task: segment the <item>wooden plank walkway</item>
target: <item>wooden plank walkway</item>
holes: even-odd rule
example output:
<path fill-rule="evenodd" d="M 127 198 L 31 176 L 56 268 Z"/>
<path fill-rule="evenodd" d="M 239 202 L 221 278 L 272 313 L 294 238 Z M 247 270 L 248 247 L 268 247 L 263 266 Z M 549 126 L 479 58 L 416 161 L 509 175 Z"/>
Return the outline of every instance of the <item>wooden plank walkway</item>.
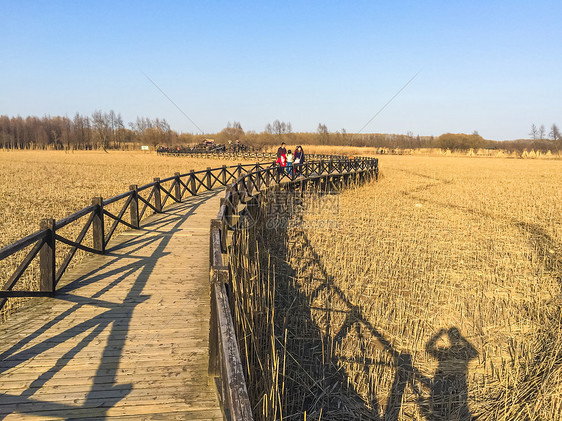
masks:
<path fill-rule="evenodd" d="M 174 419 L 219 420 L 222 416 L 213 380 L 208 376 L 209 296 L 209 220 L 216 216 L 223 191 L 217 190 L 186 199 L 184 203 L 173 205 L 165 213 L 149 217 L 141 229 L 122 233 L 111 242 L 107 254 L 90 256 L 74 269 L 67 272 L 61 281 L 63 286 L 54 298 L 35 298 L 9 318 L 0 328 L 0 419 Z"/>

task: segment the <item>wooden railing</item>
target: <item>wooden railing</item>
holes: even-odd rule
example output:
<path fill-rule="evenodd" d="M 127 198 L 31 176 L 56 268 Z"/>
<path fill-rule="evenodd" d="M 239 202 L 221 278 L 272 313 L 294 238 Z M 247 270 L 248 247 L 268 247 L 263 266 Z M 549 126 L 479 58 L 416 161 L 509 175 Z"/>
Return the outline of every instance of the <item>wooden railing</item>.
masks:
<path fill-rule="evenodd" d="M 253 419 L 253 415 L 236 336 L 231 305 L 233 297 L 229 296 L 228 291 L 232 291 L 231 274 L 229 267 L 223 260 L 223 254 L 227 253 L 230 247 L 235 247 L 229 238 L 228 231 L 243 229 L 244 223 L 243 218 L 250 213 L 248 204 L 255 203 L 262 193 L 271 188 L 297 188 L 305 190 L 312 186 L 322 192 L 347 185 L 351 182 L 373 177 L 378 180 L 378 159 L 363 158 L 354 160 L 337 160 L 310 162 L 300 165 L 295 165 L 290 171 L 282 170 L 278 167 L 256 169 L 237 178 L 235 182 L 228 186 L 216 219 L 211 220 L 210 239 L 211 323 L 210 332 L 209 373 L 218 378 L 220 398 L 226 419 L 233 421 L 248 421 Z"/>
<path fill-rule="evenodd" d="M 343 185 L 354 179 L 373 176 L 378 179 L 378 160 L 372 158 L 336 159 L 313 161 L 295 165 L 288 171 L 271 163 L 241 164 L 184 173 L 163 179 L 155 178 L 153 182 L 142 186 L 131 185 L 129 191 L 105 200 L 100 197 L 93 198 L 91 205 L 58 221 L 47 219 L 40 222 L 40 230 L 0 249 L 0 262 L 33 245 L 21 260 L 0 291 L 0 310 L 10 297 L 53 296 L 58 283 L 78 250 L 100 254 L 104 253 L 119 224 L 134 229 L 140 228 L 142 220 L 150 209 L 155 213 L 161 213 L 168 201 L 179 202 L 188 194 L 193 195 L 222 186 L 227 188 L 216 219 L 211 220 L 210 245 L 211 313 L 209 372 L 219 378 L 221 403 L 227 418 L 233 421 L 253 419 L 237 343 L 227 289 L 229 281 L 229 268 L 223 261 L 223 253 L 227 253 L 228 241 L 228 230 L 237 229 L 240 220 L 248 211 L 247 205 L 265 190 L 274 186 L 298 186 L 303 190 L 312 185 L 324 190 L 335 183 Z M 12 290 L 34 259 L 39 259 L 40 275 L 39 290 Z M 78 236 L 73 241 L 61 235 L 60 230 L 70 224 L 86 219 Z M 58 266 L 55 252 L 61 243 L 71 247 Z M 89 230 L 94 238 L 92 247 L 82 244 Z M 111 212 L 107 207 L 121 204 L 118 212 Z M 106 233 L 106 218 L 113 220 Z"/>
<path fill-rule="evenodd" d="M 219 186 L 226 186 L 248 173 L 261 170 L 271 165 L 271 163 L 225 166 L 181 174 L 177 172 L 174 176 L 163 179 L 155 178 L 153 182 L 142 186 L 131 185 L 129 191 L 105 200 L 100 197 L 93 198 L 91 205 L 75 213 L 60 220 L 48 219 L 42 220 L 38 231 L 0 249 L 0 264 L 13 255 L 29 247 L 34 246 L 18 262 L 0 291 L 0 310 L 5 304 L 8 298 L 16 297 L 50 296 L 54 294 L 58 283 L 78 250 L 99 254 L 103 255 L 119 224 L 134 229 L 139 228 L 141 220 L 151 211 L 159 214 L 168 202 L 180 202 L 185 195 L 196 195 L 202 191 L 210 190 Z M 39 259 L 39 267 L 40 277 L 38 290 L 13 290 L 26 270 L 35 259 Z M 72 223 L 77 223 L 85 221 L 77 237 L 73 239 L 61 235 L 61 229 Z M 56 259 L 56 250 L 63 245 L 71 246 L 66 255 L 61 259 Z M 84 239 L 91 230 L 93 240 L 92 247 L 84 245 Z M 109 208 L 116 206 L 118 211 L 111 212 Z M 106 228 L 106 220 L 112 221 Z"/>
<path fill-rule="evenodd" d="M 271 152 L 245 151 L 216 151 L 194 150 L 183 150 L 157 150 L 158 155 L 185 157 L 212 158 L 225 159 L 240 159 L 251 160 L 255 159 L 270 160 L 276 160 L 278 154 Z M 339 159 L 344 160 L 349 158 L 347 156 L 339 155 L 316 154 L 306 154 L 306 161 L 313 161 Z"/>

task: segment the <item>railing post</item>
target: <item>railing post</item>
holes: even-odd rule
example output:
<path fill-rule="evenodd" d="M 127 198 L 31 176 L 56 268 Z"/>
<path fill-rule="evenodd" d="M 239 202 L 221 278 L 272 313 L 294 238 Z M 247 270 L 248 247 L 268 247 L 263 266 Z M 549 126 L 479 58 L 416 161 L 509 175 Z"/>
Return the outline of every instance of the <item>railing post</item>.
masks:
<path fill-rule="evenodd" d="M 225 165 L 222 166 L 221 178 L 222 184 L 225 185 L 227 184 L 226 177 L 227 170 Z"/>
<path fill-rule="evenodd" d="M 93 244 L 93 248 L 101 252 L 101 253 L 105 253 L 105 244 L 104 223 L 103 202 L 102 197 L 94 197 L 92 200 L 92 204 L 95 205 L 94 214 L 92 225 Z"/>
<path fill-rule="evenodd" d="M 130 185 L 130 189 L 132 196 L 132 198 L 130 204 L 130 215 L 131 225 L 138 229 L 140 226 L 139 216 L 138 201 L 138 196 L 137 185 Z"/>
<path fill-rule="evenodd" d="M 238 205 L 240 202 L 240 196 L 238 191 L 239 185 L 236 185 L 236 187 L 233 187 L 232 190 L 231 202 L 232 204 L 232 216 L 229 222 L 230 222 L 230 226 L 232 227 L 234 222 L 234 216 L 238 215 Z"/>
<path fill-rule="evenodd" d="M 238 187 L 238 199 L 243 203 L 245 203 L 247 194 L 246 183 L 246 182 L 245 178 L 242 178 L 237 185 Z"/>
<path fill-rule="evenodd" d="M 234 189 L 231 187 L 227 187 L 227 196 L 229 195 L 230 196 L 230 200 L 226 203 L 227 209 L 228 209 L 226 217 L 226 221 L 229 227 L 232 227 L 233 217 L 233 216 L 236 212 L 236 207 L 234 203 Z"/>
<path fill-rule="evenodd" d="M 174 179 L 175 193 L 174 191 L 176 201 L 179 202 L 181 202 L 181 189 L 180 178 L 180 174 L 181 173 L 177 172 L 175 174 L 174 172 L 175 181 Z"/>
<path fill-rule="evenodd" d="M 195 179 L 194 170 L 191 170 L 190 173 L 190 179 L 189 184 L 190 182 L 190 188 L 192 192 L 192 195 L 197 195 L 197 192 L 195 183 Z"/>
<path fill-rule="evenodd" d="M 207 167 L 206 176 L 206 186 L 208 190 L 211 190 L 211 167 Z"/>
<path fill-rule="evenodd" d="M 40 262 L 40 285 L 39 287 L 40 291 L 45 292 L 54 293 L 55 289 L 56 270 L 55 253 L 55 219 L 43 219 L 40 224 L 40 230 L 47 230 L 45 240 L 45 242 L 42 247 L 39 254 Z"/>
<path fill-rule="evenodd" d="M 240 163 L 238 163 L 237 173 L 237 175 L 238 173 L 237 178 L 240 178 L 242 174 L 242 164 Z"/>
<path fill-rule="evenodd" d="M 249 197 L 250 195 L 251 197 L 253 190 L 254 186 L 253 183 L 254 174 L 253 173 L 249 173 L 246 178 L 247 182 L 246 190 Z"/>
<path fill-rule="evenodd" d="M 258 167 L 258 169 L 255 175 L 255 178 L 256 188 L 259 192 L 261 190 L 262 178 L 263 171 L 262 173 L 261 170 L 262 172 L 261 168 Z"/>
<path fill-rule="evenodd" d="M 228 208 L 225 213 L 221 219 L 220 220 L 221 245 L 221 249 L 222 253 L 226 253 L 227 251 L 227 224 L 226 222 L 228 218 Z M 222 208 L 223 204 L 227 209 L 228 207 L 225 198 L 221 198 L 220 201 L 220 207 Z"/>
<path fill-rule="evenodd" d="M 160 178 L 156 177 L 153 181 L 155 182 L 154 189 L 154 196 L 155 206 L 156 212 L 161 213 L 162 211 L 161 188 L 160 190 Z"/>

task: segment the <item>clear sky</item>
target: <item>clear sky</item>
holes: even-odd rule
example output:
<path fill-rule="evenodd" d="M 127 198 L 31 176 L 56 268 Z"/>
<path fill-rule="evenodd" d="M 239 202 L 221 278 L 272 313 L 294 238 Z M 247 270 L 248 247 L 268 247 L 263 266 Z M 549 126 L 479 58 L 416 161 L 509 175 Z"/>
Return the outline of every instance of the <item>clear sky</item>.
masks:
<path fill-rule="evenodd" d="M 528 137 L 531 124 L 562 125 L 562 1 L 201 1 L 42 1 L 0 0 L 0 114 L 12 116 L 90 114 L 95 110 L 120 112 L 127 123 L 139 116 L 166 118 L 175 131 L 199 132 L 145 77 L 145 73 L 205 132 L 218 132 L 230 121 L 240 121 L 245 130 L 263 131 L 267 123 L 277 119 L 291 122 L 294 131 L 315 131 L 320 121 L 331 131 L 357 132 L 417 71 L 418 75 L 362 132 L 438 135 L 445 132 L 479 132 L 483 137 L 500 140 Z"/>

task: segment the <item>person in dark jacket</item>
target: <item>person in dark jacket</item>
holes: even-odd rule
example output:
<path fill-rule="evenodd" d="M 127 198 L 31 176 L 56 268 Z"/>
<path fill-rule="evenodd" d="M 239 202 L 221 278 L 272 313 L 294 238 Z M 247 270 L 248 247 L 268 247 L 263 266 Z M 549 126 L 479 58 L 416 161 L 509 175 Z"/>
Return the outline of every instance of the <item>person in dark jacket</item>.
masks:
<path fill-rule="evenodd" d="M 296 147 L 293 158 L 293 175 L 296 176 L 301 172 L 300 169 L 305 159 L 304 153 L 302 147 L 300 145 Z"/>
<path fill-rule="evenodd" d="M 277 152 L 277 158 L 280 158 L 282 154 L 283 155 L 286 155 L 287 153 L 287 151 L 285 147 L 285 144 L 284 141 L 278 149 Z"/>
<path fill-rule="evenodd" d="M 302 148 L 299 144 L 296 149 L 294 155 L 294 161 L 292 161 L 296 164 L 300 164 L 304 163 L 304 153 Z"/>

